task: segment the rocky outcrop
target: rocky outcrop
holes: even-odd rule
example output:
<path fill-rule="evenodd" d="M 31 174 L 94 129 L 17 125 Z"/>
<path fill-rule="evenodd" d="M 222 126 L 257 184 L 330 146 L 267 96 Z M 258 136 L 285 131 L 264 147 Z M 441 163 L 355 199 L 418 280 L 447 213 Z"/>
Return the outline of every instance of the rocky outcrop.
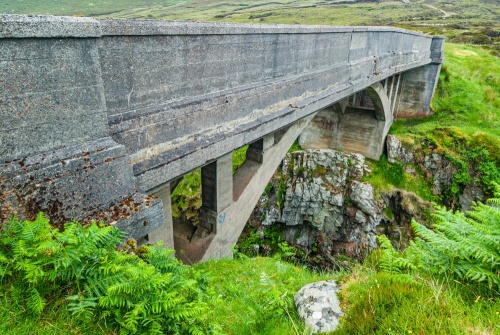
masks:
<path fill-rule="evenodd" d="M 332 262 L 337 255 L 343 254 L 356 258 L 362 258 L 377 246 L 376 236 L 382 233 L 386 234 L 401 246 L 405 246 L 411 234 L 410 225 L 411 220 L 417 213 L 429 213 L 431 210 L 421 210 L 430 206 L 412 193 L 397 190 L 381 195 L 376 194 L 371 184 L 362 181 L 363 176 L 370 172 L 362 155 L 345 153 L 327 149 L 299 151 L 287 154 L 283 161 L 281 170 L 276 173 L 271 182 L 272 187 L 264 194 L 255 210 L 250 224 L 264 227 L 276 224 L 284 224 L 283 234 L 286 241 L 300 248 L 309 254 L 318 254 Z"/>
<path fill-rule="evenodd" d="M 420 150 L 418 155 L 412 147 L 412 145 L 404 143 L 394 135 L 388 135 L 386 140 L 387 148 L 388 160 L 393 163 L 395 162 L 413 164 L 419 167 L 426 179 L 432 183 L 432 190 L 435 195 L 440 195 L 445 194 L 452 188 L 455 176 L 459 169 L 451 160 L 441 153 L 437 152 L 431 147 L 426 150 Z M 468 211 L 473 201 L 484 201 L 486 198 L 482 188 L 477 181 L 479 176 L 469 166 L 470 184 L 465 185 L 457 200 L 452 197 L 447 197 L 443 199 L 444 204 L 454 209 L 459 207 L 462 211 Z"/>
<path fill-rule="evenodd" d="M 412 151 L 405 148 L 400 140 L 396 136 L 392 135 L 388 135 L 386 139 L 387 154 L 389 162 L 393 163 L 396 161 L 407 163 L 414 163 L 415 161 L 414 155 Z"/>
<path fill-rule="evenodd" d="M 294 298 L 296 308 L 299 315 L 305 324 L 305 327 L 310 333 L 315 334 L 320 332 L 324 333 L 334 331 L 337 327 L 339 323 L 338 318 L 343 315 L 340 307 L 340 303 L 336 293 L 339 289 L 334 280 L 327 280 L 306 285 L 300 289 Z"/>

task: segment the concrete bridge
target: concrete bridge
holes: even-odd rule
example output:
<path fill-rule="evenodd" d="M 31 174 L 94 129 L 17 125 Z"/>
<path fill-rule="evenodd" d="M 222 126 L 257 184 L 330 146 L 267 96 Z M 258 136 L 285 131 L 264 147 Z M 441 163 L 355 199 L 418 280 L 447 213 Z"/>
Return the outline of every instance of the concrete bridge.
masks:
<path fill-rule="evenodd" d="M 382 154 L 384 140 L 394 117 L 415 117 L 429 114 L 429 104 L 435 88 L 442 60 L 443 39 L 395 28 L 377 27 L 282 26 L 119 20 L 98 20 L 87 18 L 3 15 L 0 21 L 0 220 L 15 215 L 32 220 L 38 211 L 44 211 L 56 225 L 74 219 L 85 222 L 96 218 L 121 228 L 137 239 L 164 240 L 169 248 L 174 248 L 170 192 L 182 175 L 202 167 L 202 206 L 197 229 L 183 239 L 176 240 L 177 254 L 191 261 L 228 256 L 264 188 L 290 146 L 303 131 L 300 143 L 305 147 L 330 147 L 359 152 L 376 159 Z M 246 161 L 236 174 L 232 174 L 232 151 L 249 144 Z"/>

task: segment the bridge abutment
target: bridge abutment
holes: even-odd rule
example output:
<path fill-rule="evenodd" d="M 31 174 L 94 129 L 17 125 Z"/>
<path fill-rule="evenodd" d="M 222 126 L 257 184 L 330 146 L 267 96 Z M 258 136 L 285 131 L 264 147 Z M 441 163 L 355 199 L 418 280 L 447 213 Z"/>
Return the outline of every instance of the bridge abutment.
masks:
<path fill-rule="evenodd" d="M 316 149 L 331 148 L 351 152 L 360 153 L 366 157 L 378 160 L 383 152 L 385 139 L 393 120 L 390 100 L 386 93 L 388 89 L 379 82 L 353 95 L 343 101 L 332 105 L 318 112 L 316 116 L 301 134 L 299 138 L 299 144 L 305 149 Z M 394 78 L 390 81 L 395 82 Z"/>
<path fill-rule="evenodd" d="M 396 119 L 400 119 L 420 117 L 426 116 L 432 113 L 430 106 L 432 98 L 438 82 L 442 63 L 444 59 L 444 38 L 438 36 L 432 38 L 431 49 L 431 56 L 432 62 L 423 66 L 412 69 L 403 73 L 399 98 L 394 115 Z"/>
<path fill-rule="evenodd" d="M 171 183 L 167 183 L 161 186 L 160 188 L 153 192 L 151 194 L 157 197 L 162 202 L 163 214 L 163 223 L 159 225 L 159 227 L 152 231 L 148 233 L 147 238 L 147 242 L 153 244 L 161 240 L 164 244 L 164 247 L 171 249 L 175 249 L 174 242 L 173 220 L 172 216 L 171 195 Z"/>

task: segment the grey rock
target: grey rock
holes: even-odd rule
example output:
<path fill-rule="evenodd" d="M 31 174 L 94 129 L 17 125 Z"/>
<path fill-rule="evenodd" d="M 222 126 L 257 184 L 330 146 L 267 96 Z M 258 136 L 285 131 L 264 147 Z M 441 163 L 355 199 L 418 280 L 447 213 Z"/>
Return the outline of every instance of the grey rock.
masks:
<path fill-rule="evenodd" d="M 412 151 L 405 148 L 400 140 L 394 135 L 388 135 L 386 140 L 387 152 L 389 162 L 394 163 L 397 161 L 405 163 L 414 163 L 415 161 L 414 153 Z"/>
<path fill-rule="evenodd" d="M 376 208 L 376 203 L 374 199 L 373 187 L 371 184 L 358 182 L 359 181 L 353 181 L 351 188 L 351 199 L 354 204 L 365 213 L 369 215 L 373 216 Z"/>
<path fill-rule="evenodd" d="M 304 322 L 307 329 L 313 334 L 321 332 L 330 332 L 335 330 L 339 323 L 339 319 L 343 314 L 341 309 L 339 300 L 336 293 L 340 290 L 333 280 L 327 280 L 306 285 L 300 289 L 294 298 L 296 308 L 299 315 Z"/>
<path fill-rule="evenodd" d="M 470 210 L 472 202 L 475 201 L 481 201 L 485 198 L 485 194 L 480 186 L 472 185 L 470 185 L 464 188 L 463 194 L 459 197 L 459 203 L 461 206 L 461 210 L 465 212 Z"/>
<path fill-rule="evenodd" d="M 453 181 L 454 176 L 457 171 L 457 169 L 453 163 L 442 155 L 435 153 L 432 154 L 424 157 L 423 165 L 426 169 L 430 171 L 433 177 L 433 190 L 434 194 L 441 194 L 445 189 L 450 187 Z"/>

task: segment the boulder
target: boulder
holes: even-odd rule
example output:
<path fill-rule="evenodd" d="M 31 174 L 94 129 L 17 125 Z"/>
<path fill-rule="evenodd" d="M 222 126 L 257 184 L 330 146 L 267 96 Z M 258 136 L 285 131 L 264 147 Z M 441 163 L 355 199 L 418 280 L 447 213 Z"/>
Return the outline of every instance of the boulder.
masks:
<path fill-rule="evenodd" d="M 304 322 L 307 330 L 314 334 L 321 332 L 330 332 L 335 330 L 339 323 L 339 319 L 342 315 L 342 311 L 340 307 L 340 303 L 336 293 L 339 289 L 334 280 L 329 280 L 308 284 L 300 289 L 294 298 L 296 308 L 299 315 Z"/>

